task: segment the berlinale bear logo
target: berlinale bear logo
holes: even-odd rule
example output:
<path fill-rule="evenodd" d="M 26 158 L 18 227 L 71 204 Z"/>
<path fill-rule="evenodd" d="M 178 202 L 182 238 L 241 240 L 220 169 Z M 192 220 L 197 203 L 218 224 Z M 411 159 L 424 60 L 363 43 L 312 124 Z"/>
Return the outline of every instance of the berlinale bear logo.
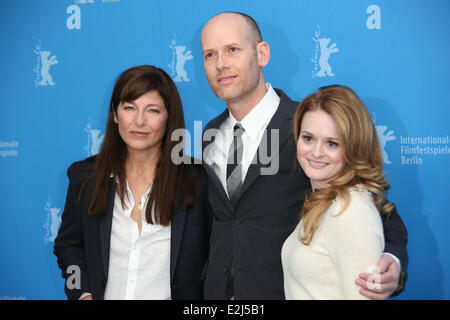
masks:
<path fill-rule="evenodd" d="M 385 149 L 387 141 L 392 141 L 396 139 L 394 135 L 394 131 L 392 130 L 387 131 L 388 127 L 386 125 L 378 124 L 380 125 L 375 125 L 376 130 L 380 146 L 382 153 L 383 163 L 387 164 L 391 164 L 392 163 L 389 159 L 388 153 L 387 153 Z M 374 112 L 374 125 L 376 121 L 376 115 Z"/>
<path fill-rule="evenodd" d="M 185 53 L 186 46 L 181 45 L 177 45 L 176 39 L 176 35 L 174 33 L 174 37 L 171 41 L 171 45 L 168 46 L 172 49 L 172 60 L 168 67 L 171 69 L 172 76 L 175 76 L 174 81 L 177 82 L 189 82 L 190 80 L 184 67 L 186 61 L 192 60 L 194 58 L 189 50 Z M 174 62 L 176 57 L 176 63 Z M 176 76 L 175 74 L 176 71 Z"/>
<path fill-rule="evenodd" d="M 37 64 L 34 70 L 37 75 L 35 82 L 36 87 L 39 86 L 54 86 L 55 84 L 52 77 L 50 73 L 50 67 L 58 63 L 55 55 L 51 56 L 51 52 L 46 50 L 41 50 L 42 45 L 38 39 L 38 43 L 34 50 L 37 56 Z"/>
<path fill-rule="evenodd" d="M 313 41 L 316 42 L 316 46 L 315 53 L 311 60 L 314 64 L 314 69 L 312 73 L 313 79 L 320 77 L 330 76 L 331 77 L 335 76 L 329 63 L 329 59 L 331 54 L 339 52 L 339 50 L 336 43 L 332 43 L 330 46 L 331 38 L 320 37 L 320 27 L 318 24 L 317 30 L 314 34 Z"/>
<path fill-rule="evenodd" d="M 85 131 L 87 132 L 88 136 L 88 140 L 87 144 L 84 148 L 87 153 L 88 156 L 92 156 L 98 154 L 102 145 L 104 138 L 105 134 L 100 134 L 102 133 L 100 129 L 93 128 L 93 126 L 91 118 L 89 118 L 89 120 L 86 126 Z"/>
<path fill-rule="evenodd" d="M 52 201 L 50 197 L 49 197 L 44 208 L 44 209 L 47 213 L 47 219 L 45 224 L 44 225 L 45 230 L 46 228 L 45 242 L 53 242 L 56 238 L 61 221 L 61 210 L 60 208 L 52 207 Z"/>

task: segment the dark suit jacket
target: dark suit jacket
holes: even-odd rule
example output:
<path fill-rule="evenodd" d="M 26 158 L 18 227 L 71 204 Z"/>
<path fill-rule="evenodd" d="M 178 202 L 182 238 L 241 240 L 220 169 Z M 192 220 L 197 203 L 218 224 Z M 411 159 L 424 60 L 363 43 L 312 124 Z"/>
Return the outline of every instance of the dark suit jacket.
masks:
<path fill-rule="evenodd" d="M 110 241 L 115 192 L 111 177 L 108 212 L 103 215 L 95 216 L 87 214 L 93 188 L 92 179 L 85 187 L 80 202 L 76 201 L 83 183 L 90 174 L 90 169 L 93 164 L 93 157 L 88 159 L 72 164 L 68 170 L 69 184 L 65 206 L 62 216 L 62 223 L 55 242 L 54 253 L 57 257 L 58 264 L 62 271 L 63 278 L 68 279 L 73 271 L 67 272 L 69 266 L 74 265 L 79 267 L 81 271 L 81 288 L 69 289 L 66 282 L 65 291 L 68 299 L 79 299 L 82 293 L 90 292 L 94 299 L 103 299 L 108 277 Z M 207 210 L 206 185 L 200 182 L 197 169 L 192 164 L 192 170 L 195 182 L 197 199 L 193 207 L 187 211 L 177 209 L 172 218 L 171 226 L 170 279 L 172 299 L 202 299 L 201 273 L 208 255 L 208 241 L 210 233 L 210 221 Z"/>
<path fill-rule="evenodd" d="M 259 160 L 250 166 L 237 200 L 233 203 L 229 200 L 221 183 L 211 167 L 204 163 L 208 178 L 209 199 L 214 218 L 210 242 L 210 252 L 208 262 L 203 274 L 204 280 L 204 293 L 206 299 L 226 299 L 225 292 L 227 280 L 233 272 L 234 299 L 284 299 L 283 277 L 281 259 L 281 248 L 286 238 L 292 233 L 300 219 L 300 212 L 306 192 L 310 190 L 309 180 L 297 164 L 296 145 L 292 135 L 292 119 L 298 104 L 285 95 L 283 91 L 275 89 L 281 100 L 278 108 L 266 129 L 269 138 L 271 129 L 279 129 L 279 148 L 270 157 L 278 157 L 279 165 L 278 173 L 274 175 L 260 175 L 260 169 L 264 166 Z M 383 219 L 386 245 L 385 251 L 395 254 L 400 260 L 405 271 L 407 266 L 406 239 L 406 230 L 398 214 L 395 210 L 388 218 Z M 228 116 L 228 109 L 209 122 L 205 129 L 218 129 L 220 125 Z M 211 143 L 207 141 L 203 144 L 203 150 Z"/>

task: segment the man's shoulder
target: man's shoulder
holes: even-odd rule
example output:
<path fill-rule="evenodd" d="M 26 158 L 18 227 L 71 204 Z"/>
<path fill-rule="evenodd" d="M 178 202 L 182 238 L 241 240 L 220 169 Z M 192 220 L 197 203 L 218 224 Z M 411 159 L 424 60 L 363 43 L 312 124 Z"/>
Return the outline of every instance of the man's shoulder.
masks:
<path fill-rule="evenodd" d="M 221 124 L 227 119 L 228 115 L 228 109 L 225 109 L 222 113 L 217 116 L 209 121 L 206 125 L 204 130 L 211 129 L 213 128 L 218 129 L 220 125 Z"/>
<path fill-rule="evenodd" d="M 283 90 L 276 88 L 274 88 L 274 89 L 276 93 L 280 98 L 280 100 L 278 108 L 274 116 L 275 119 L 282 120 L 282 119 L 287 120 L 285 119 L 291 120 L 293 117 L 296 111 L 299 104 L 299 102 L 292 100 Z"/>
<path fill-rule="evenodd" d="M 280 98 L 280 102 L 279 106 L 293 114 L 298 106 L 299 102 L 297 101 L 292 100 L 283 90 L 278 88 L 274 88 L 274 89 L 276 93 Z M 204 130 L 213 129 L 219 129 L 220 125 L 227 119 L 228 115 L 228 109 L 225 109 L 222 113 L 217 116 L 209 121 L 206 125 L 204 129 Z"/>
<path fill-rule="evenodd" d="M 297 101 L 292 100 L 283 90 L 278 88 L 274 88 L 275 91 L 280 98 L 280 105 L 284 105 L 286 104 L 293 105 L 297 106 L 299 102 Z"/>

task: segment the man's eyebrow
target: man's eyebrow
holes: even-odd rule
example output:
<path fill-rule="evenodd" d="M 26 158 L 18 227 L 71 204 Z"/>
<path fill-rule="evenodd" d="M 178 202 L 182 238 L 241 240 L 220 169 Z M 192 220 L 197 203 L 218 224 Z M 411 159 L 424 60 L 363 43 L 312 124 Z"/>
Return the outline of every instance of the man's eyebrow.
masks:
<path fill-rule="evenodd" d="M 226 47 L 224 48 L 228 47 L 237 46 L 242 47 L 242 45 L 236 42 L 232 42 L 234 43 L 227 44 L 222 47 Z M 204 53 L 210 51 L 215 51 L 215 49 L 214 49 L 207 48 L 201 51 Z"/>
<path fill-rule="evenodd" d="M 226 45 L 225 46 L 225 47 L 236 46 L 240 46 L 242 45 L 236 42 L 234 42 Z"/>
<path fill-rule="evenodd" d="M 203 52 L 202 53 L 208 52 L 209 51 L 213 51 L 213 49 L 205 49 L 201 51 Z"/>

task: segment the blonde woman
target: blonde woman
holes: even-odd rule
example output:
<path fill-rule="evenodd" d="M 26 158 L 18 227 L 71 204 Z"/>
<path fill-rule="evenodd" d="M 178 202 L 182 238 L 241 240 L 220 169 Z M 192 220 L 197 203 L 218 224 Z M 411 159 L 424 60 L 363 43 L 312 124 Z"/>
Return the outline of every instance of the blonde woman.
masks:
<path fill-rule="evenodd" d="M 368 112 L 360 99 L 349 87 L 337 85 L 320 88 L 317 92 L 306 97 L 299 105 L 293 120 L 294 137 L 297 142 L 297 159 L 304 172 L 310 179 L 312 191 L 306 198 L 301 212 L 301 220 L 297 227 L 284 243 L 282 250 L 282 259 L 285 293 L 286 299 L 362 299 L 367 298 L 360 294 L 360 288 L 355 282 L 361 271 L 376 272 L 376 265 L 384 251 L 384 239 L 381 215 L 392 211 L 393 204 L 385 200 L 385 192 L 389 187 L 384 177 L 381 152 L 375 128 Z M 372 289 L 378 285 L 379 276 L 375 273 L 368 280 Z"/>

